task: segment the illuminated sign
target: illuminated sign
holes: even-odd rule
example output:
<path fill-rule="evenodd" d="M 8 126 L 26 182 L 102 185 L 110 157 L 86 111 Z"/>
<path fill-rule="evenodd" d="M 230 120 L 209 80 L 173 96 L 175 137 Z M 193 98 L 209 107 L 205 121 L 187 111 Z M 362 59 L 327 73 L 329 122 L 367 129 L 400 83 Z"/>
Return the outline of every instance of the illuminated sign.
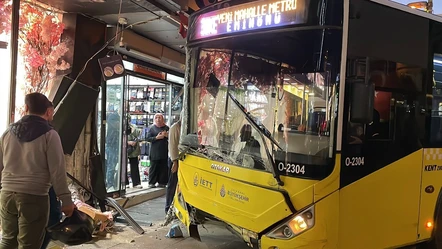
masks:
<path fill-rule="evenodd" d="M 305 22 L 304 13 L 299 10 L 305 9 L 304 2 L 299 0 L 278 0 L 268 1 L 269 0 L 249 3 L 218 10 L 203 14 L 198 17 L 195 24 L 192 39 L 198 39 L 244 31 L 248 31 L 274 27 L 283 26 Z"/>

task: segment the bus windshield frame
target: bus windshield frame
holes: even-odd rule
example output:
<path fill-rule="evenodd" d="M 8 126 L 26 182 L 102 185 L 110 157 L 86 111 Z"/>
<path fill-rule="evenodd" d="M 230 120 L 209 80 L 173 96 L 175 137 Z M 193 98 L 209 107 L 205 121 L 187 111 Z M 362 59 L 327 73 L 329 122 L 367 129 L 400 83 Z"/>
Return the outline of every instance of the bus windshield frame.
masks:
<path fill-rule="evenodd" d="M 323 25 L 284 28 L 280 27 L 269 30 L 246 32 L 189 43 L 187 48 L 188 56 L 187 68 L 189 78 L 188 89 L 185 93 L 188 104 L 187 114 L 184 118 L 184 128 L 181 143 L 183 150 L 192 154 L 231 165 L 270 172 L 278 179 L 280 175 L 312 179 L 324 179 L 333 169 L 335 154 L 337 110 L 342 30 L 340 26 L 331 26 L 324 22 Z M 257 127 L 247 120 L 246 115 L 250 115 L 258 125 Z M 235 105 L 229 95 L 233 96 L 241 104 Z M 270 153 L 266 153 L 265 147 L 269 148 Z M 194 31 L 191 27 L 188 37 Z M 240 111 L 242 104 L 245 112 Z M 250 43 L 258 39 L 259 43 Z M 193 19 L 199 19 L 197 14 Z"/>

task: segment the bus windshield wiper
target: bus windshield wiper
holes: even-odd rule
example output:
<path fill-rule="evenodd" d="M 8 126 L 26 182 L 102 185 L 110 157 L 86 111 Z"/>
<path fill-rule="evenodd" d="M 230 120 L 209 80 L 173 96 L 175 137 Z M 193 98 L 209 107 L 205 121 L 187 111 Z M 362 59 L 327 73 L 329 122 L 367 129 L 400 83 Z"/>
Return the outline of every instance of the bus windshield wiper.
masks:
<path fill-rule="evenodd" d="M 264 136 L 265 137 L 271 141 L 273 145 L 277 146 L 281 151 L 282 149 L 277 142 L 271 135 L 270 131 L 263 125 L 258 124 L 254 119 L 254 118 L 240 102 L 229 92 L 228 91 L 228 95 L 241 111 L 245 116 L 247 121 L 257 130 L 259 131 L 259 134 L 262 140 L 263 140 L 263 144 L 267 155 L 272 165 L 273 172 L 272 172 L 274 177 L 280 186 L 283 186 L 284 184 L 281 180 L 277 170 L 277 166 L 273 158 L 267 145 L 268 144 L 264 142 L 265 140 Z"/>
<path fill-rule="evenodd" d="M 276 146 L 281 150 L 283 150 L 275 139 L 272 137 L 270 132 L 264 125 L 260 124 L 257 123 L 254 118 L 240 102 L 229 92 L 228 94 L 229 96 L 232 100 L 243 113 L 250 124 L 256 129 L 260 131 L 261 135 L 265 136 L 268 139 Z"/>

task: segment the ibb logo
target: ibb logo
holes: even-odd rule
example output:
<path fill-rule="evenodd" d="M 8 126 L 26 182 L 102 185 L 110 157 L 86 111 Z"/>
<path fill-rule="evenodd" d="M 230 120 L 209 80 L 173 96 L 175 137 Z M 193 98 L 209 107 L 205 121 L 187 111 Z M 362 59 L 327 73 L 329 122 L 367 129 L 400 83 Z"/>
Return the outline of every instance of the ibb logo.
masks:
<path fill-rule="evenodd" d="M 223 197 L 225 197 L 226 193 L 224 185 L 222 185 L 220 192 L 220 196 Z"/>
<path fill-rule="evenodd" d="M 193 182 L 195 187 L 197 187 L 199 182 L 199 178 L 198 173 L 195 173 L 194 177 L 194 181 Z"/>

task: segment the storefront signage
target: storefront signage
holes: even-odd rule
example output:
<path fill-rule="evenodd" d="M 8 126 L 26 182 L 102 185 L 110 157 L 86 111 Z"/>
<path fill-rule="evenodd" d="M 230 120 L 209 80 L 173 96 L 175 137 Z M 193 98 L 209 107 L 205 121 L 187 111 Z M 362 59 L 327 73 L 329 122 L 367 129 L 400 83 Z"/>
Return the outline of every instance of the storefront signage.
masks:
<path fill-rule="evenodd" d="M 304 21 L 298 19 L 304 19 L 301 14 L 301 18 L 297 17 L 300 7 L 297 0 L 288 0 L 270 1 L 262 1 L 249 3 L 218 10 L 203 14 L 196 20 L 195 30 L 193 36 L 194 39 L 198 39 L 244 31 L 249 31 L 300 23 Z"/>
<path fill-rule="evenodd" d="M 166 73 L 147 67 L 141 65 L 135 64 L 134 67 L 134 72 L 136 72 L 144 75 L 163 80 L 166 80 Z"/>
<path fill-rule="evenodd" d="M 110 57 L 106 57 L 99 59 L 98 60 L 102 73 L 104 80 L 107 81 L 116 78 L 121 77 L 125 75 L 125 69 L 123 65 L 122 57 L 119 55 L 115 55 Z"/>

